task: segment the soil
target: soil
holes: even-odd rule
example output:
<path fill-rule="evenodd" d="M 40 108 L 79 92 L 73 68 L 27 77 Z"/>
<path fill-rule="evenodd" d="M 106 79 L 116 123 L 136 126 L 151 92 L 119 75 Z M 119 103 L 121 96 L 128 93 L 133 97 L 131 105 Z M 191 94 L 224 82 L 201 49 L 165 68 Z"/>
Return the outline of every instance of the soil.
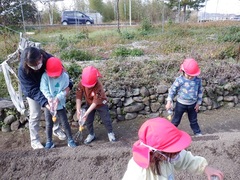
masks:
<path fill-rule="evenodd" d="M 108 141 L 106 131 L 102 124 L 95 122 L 95 131 L 97 139 L 89 145 L 80 144 L 75 148 L 68 147 L 66 141 L 61 141 L 54 137 L 55 148 L 48 150 L 43 149 L 37 150 L 33 150 L 30 145 L 29 137 L 29 133 L 27 129 L 21 129 L 17 131 L 9 133 L 4 133 L 0 132 L 0 179 L 4 180 L 15 179 L 29 179 L 33 180 L 38 179 L 48 179 L 95 180 L 120 180 L 126 170 L 128 161 L 131 157 L 131 149 L 133 142 L 137 140 L 137 132 L 141 124 L 148 118 L 140 118 L 132 120 L 112 123 L 118 140 L 115 144 Z M 200 155 L 206 157 L 210 165 L 223 171 L 227 180 L 235 180 L 240 179 L 240 158 L 239 154 L 240 150 L 240 107 L 236 107 L 231 109 L 221 109 L 202 112 L 198 114 L 199 123 L 204 134 L 202 137 L 192 137 L 193 141 L 188 150 L 191 150 L 194 155 Z M 192 175 L 186 172 L 177 172 L 176 180 L 206 180 L 206 175 Z M 193 135 L 186 116 L 184 116 L 179 128 Z M 40 131 L 42 144 L 45 142 L 45 134 L 42 127 Z M 77 133 L 77 128 L 72 127 L 73 134 Z M 85 130 L 83 136 L 88 136 Z"/>

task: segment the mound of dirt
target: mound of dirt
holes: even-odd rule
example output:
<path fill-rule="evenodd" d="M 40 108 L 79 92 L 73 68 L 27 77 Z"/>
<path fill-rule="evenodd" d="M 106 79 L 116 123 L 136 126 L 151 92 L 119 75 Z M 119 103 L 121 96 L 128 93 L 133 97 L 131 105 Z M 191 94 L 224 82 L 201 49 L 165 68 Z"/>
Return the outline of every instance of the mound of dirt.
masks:
<path fill-rule="evenodd" d="M 133 142 L 137 140 L 137 132 L 142 123 L 147 119 L 142 118 L 128 121 L 118 122 L 113 124 L 116 136 L 118 140 L 115 144 L 108 141 L 106 130 L 101 124 L 95 124 L 95 131 L 97 139 L 88 146 L 81 144 L 73 149 L 67 146 L 66 141 L 60 141 L 54 137 L 54 142 L 57 147 L 50 150 L 33 150 L 30 146 L 28 130 L 21 129 L 18 131 L 10 133 L 0 133 L 0 172 L 2 180 L 13 179 L 47 179 L 96 180 L 120 180 L 126 170 L 128 161 L 131 157 L 131 149 Z M 239 119 L 240 115 L 240 108 L 236 108 L 230 109 L 222 109 L 202 112 L 198 114 L 199 123 L 204 134 L 202 137 L 193 137 L 193 141 L 191 145 L 188 149 L 195 155 L 200 155 L 206 157 L 210 165 L 220 169 L 225 173 L 225 179 L 230 180 L 235 180 L 240 178 L 240 161 L 239 157 L 240 147 L 240 123 Z M 177 173 L 177 179 L 182 179 L 186 180 L 190 179 L 203 180 L 207 179 L 205 175 L 192 175 L 186 172 Z M 185 115 L 179 128 L 184 130 L 192 135 L 192 133 L 186 116 Z M 45 138 L 44 129 L 41 129 L 41 139 L 44 144 Z M 77 132 L 77 128 L 72 128 L 73 134 Z M 84 131 L 84 137 L 87 136 L 86 131 Z"/>

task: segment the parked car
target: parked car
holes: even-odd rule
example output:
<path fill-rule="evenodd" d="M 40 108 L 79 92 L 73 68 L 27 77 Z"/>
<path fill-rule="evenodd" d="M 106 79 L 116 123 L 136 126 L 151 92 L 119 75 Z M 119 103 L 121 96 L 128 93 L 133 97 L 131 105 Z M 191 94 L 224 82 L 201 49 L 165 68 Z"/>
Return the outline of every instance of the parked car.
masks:
<path fill-rule="evenodd" d="M 93 18 L 90 17 L 83 13 L 79 11 L 63 11 L 61 19 L 61 23 L 62 25 L 79 24 L 94 24 L 94 22 Z"/>

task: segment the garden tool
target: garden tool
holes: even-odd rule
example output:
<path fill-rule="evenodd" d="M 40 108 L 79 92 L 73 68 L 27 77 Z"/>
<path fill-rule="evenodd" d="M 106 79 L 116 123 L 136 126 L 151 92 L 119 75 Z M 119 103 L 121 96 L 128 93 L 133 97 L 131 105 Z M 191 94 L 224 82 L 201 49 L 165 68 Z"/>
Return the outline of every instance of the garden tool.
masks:
<path fill-rule="evenodd" d="M 57 109 L 58 103 L 57 99 L 51 98 L 49 101 L 50 108 L 50 112 L 52 116 L 52 121 L 55 123 L 57 120 Z"/>
<path fill-rule="evenodd" d="M 168 116 L 167 114 L 167 118 L 170 122 L 172 120 L 173 114 L 173 110 L 171 109 L 170 108 L 167 112 Z"/>
<path fill-rule="evenodd" d="M 81 143 L 83 139 L 83 133 L 85 120 L 83 119 L 84 113 L 85 115 L 86 110 L 82 108 L 80 111 L 80 117 L 78 121 L 79 127 L 79 129 L 77 133 L 75 134 L 74 139 L 75 142 Z"/>

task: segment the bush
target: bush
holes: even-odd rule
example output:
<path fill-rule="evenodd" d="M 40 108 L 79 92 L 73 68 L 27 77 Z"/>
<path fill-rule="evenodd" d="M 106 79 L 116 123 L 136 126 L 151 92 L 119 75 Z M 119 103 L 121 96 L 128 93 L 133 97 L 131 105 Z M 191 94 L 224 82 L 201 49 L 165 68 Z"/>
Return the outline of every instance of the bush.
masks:
<path fill-rule="evenodd" d="M 73 79 L 74 82 L 78 80 L 79 77 L 82 72 L 82 68 L 77 64 L 76 63 L 72 63 L 68 66 L 66 66 L 66 69 L 71 79 Z"/>
<path fill-rule="evenodd" d="M 64 60 L 71 60 L 82 61 L 86 61 L 94 59 L 94 57 L 87 52 L 85 51 L 74 49 L 73 50 L 67 51 L 65 51 L 61 53 L 60 58 Z"/>
<path fill-rule="evenodd" d="M 116 57 L 123 56 L 121 57 L 134 56 L 140 56 L 144 54 L 143 51 L 143 50 L 135 48 L 133 49 L 128 49 L 125 47 L 120 47 L 116 48 L 112 53 L 112 56 Z"/>
<path fill-rule="evenodd" d="M 240 27 L 235 26 L 231 26 L 233 27 L 227 28 L 226 33 L 219 39 L 222 39 L 222 41 L 227 42 L 240 42 Z"/>
<path fill-rule="evenodd" d="M 69 43 L 68 40 L 64 38 L 62 34 L 60 34 L 58 38 L 57 43 L 58 46 L 61 50 L 66 48 L 66 46 L 67 48 Z"/>

